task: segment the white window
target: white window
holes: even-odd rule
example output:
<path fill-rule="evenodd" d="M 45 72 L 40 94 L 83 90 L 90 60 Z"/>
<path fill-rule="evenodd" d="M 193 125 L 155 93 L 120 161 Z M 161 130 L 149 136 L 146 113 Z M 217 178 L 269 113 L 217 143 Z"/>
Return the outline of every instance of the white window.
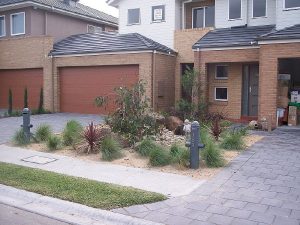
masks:
<path fill-rule="evenodd" d="M 215 7 L 213 6 L 206 6 L 208 7 L 193 8 L 193 19 L 192 17 L 193 23 L 193 28 L 213 27 L 214 27 L 215 23 Z"/>
<path fill-rule="evenodd" d="M 228 0 L 229 2 L 229 20 L 241 19 L 242 15 L 242 4 L 241 0 Z"/>
<path fill-rule="evenodd" d="M 5 16 L 0 16 L 0 37 L 2 37 L 6 35 L 5 29 L 6 31 L 5 26 Z"/>
<path fill-rule="evenodd" d="M 266 11 L 267 9 L 267 0 L 252 0 L 253 7 L 252 8 L 252 14 L 253 12 L 252 16 L 253 18 L 262 17 L 266 17 L 267 13 Z"/>
<path fill-rule="evenodd" d="M 165 6 L 163 5 L 159 5 L 161 6 L 153 6 L 152 9 L 152 21 L 154 22 L 158 22 L 165 21 Z"/>
<path fill-rule="evenodd" d="M 103 30 L 103 28 L 98 26 L 90 25 L 88 25 L 87 32 L 90 33 L 101 33 Z"/>
<path fill-rule="evenodd" d="M 215 100 L 218 101 L 228 101 L 228 91 L 227 87 L 215 87 Z"/>
<path fill-rule="evenodd" d="M 10 20 L 11 26 L 11 35 L 18 35 L 25 34 L 25 12 L 20 12 L 22 13 L 11 14 L 11 22 Z"/>
<path fill-rule="evenodd" d="M 138 8 L 134 9 L 128 9 L 128 25 L 136 24 L 140 24 L 140 9 Z"/>
<path fill-rule="evenodd" d="M 300 8 L 300 0 L 284 0 L 284 8 L 287 9 Z"/>
<path fill-rule="evenodd" d="M 215 70 L 215 78 L 218 79 L 228 79 L 228 66 L 226 65 L 216 65 Z"/>

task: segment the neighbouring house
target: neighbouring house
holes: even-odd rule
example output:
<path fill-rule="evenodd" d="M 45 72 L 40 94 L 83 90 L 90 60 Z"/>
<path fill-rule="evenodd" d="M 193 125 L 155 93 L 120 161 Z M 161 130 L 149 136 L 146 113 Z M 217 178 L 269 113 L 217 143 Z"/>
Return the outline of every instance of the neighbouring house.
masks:
<path fill-rule="evenodd" d="M 76 0 L 0 0 L 0 109 L 8 108 L 8 90 L 11 89 L 13 94 L 13 109 L 21 109 L 23 105 L 24 88 L 28 88 L 29 102 L 30 108 L 35 109 L 38 107 L 41 88 L 44 88 L 45 107 L 53 111 L 53 97 L 54 95 L 52 81 L 52 60 L 48 55 L 55 43 L 71 35 L 85 33 L 98 33 L 102 31 L 114 31 L 118 29 L 118 19 L 114 17 L 94 9 L 81 4 Z"/>

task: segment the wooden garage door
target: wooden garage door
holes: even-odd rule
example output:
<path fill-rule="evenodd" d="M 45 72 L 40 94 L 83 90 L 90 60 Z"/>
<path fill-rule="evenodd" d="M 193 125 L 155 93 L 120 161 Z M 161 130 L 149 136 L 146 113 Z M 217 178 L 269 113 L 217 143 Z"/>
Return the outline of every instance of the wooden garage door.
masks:
<path fill-rule="evenodd" d="M 90 114 L 107 114 L 113 112 L 116 108 L 112 101 L 115 98 L 114 89 L 123 86 L 133 86 L 138 80 L 138 65 L 129 65 L 125 66 L 108 66 L 86 67 L 76 67 L 60 68 L 60 112 L 70 112 Z M 109 96 L 110 100 L 110 104 L 105 108 L 97 108 L 94 104 L 94 99 L 99 96 Z"/>
<path fill-rule="evenodd" d="M 34 109 L 38 109 L 40 95 L 40 91 L 43 86 L 43 69 L 23 69 L 21 70 L 0 70 L 0 108 L 8 109 L 8 93 L 10 88 L 12 90 L 13 98 L 13 109 L 23 109 L 24 103 L 24 90 L 27 86 L 28 92 L 28 100 L 29 108 Z"/>

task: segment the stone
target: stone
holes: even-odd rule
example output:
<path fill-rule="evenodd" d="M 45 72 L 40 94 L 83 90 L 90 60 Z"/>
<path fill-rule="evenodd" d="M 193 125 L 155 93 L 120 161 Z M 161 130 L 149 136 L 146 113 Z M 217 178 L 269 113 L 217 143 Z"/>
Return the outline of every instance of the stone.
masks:
<path fill-rule="evenodd" d="M 166 118 L 166 120 L 165 125 L 167 129 L 171 131 L 175 131 L 177 127 L 181 126 L 182 124 L 183 126 L 183 121 L 179 118 L 174 116 L 170 116 Z"/>

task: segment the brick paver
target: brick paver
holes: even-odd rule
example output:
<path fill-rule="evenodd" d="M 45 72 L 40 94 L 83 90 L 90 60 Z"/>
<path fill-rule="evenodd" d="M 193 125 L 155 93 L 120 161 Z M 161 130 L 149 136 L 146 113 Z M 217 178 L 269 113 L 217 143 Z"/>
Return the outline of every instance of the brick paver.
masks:
<path fill-rule="evenodd" d="M 136 206 L 114 210 L 117 212 L 153 221 L 158 221 L 164 224 L 174 225 L 203 224 L 257 225 L 262 224 L 277 225 L 300 224 L 300 130 L 277 130 L 270 134 L 266 134 L 265 138 L 240 155 L 227 167 L 214 178 L 203 185 L 189 195 L 181 197 L 170 199 L 164 202 L 156 203 L 149 205 L 140 206 L 142 210 L 137 210 Z"/>

